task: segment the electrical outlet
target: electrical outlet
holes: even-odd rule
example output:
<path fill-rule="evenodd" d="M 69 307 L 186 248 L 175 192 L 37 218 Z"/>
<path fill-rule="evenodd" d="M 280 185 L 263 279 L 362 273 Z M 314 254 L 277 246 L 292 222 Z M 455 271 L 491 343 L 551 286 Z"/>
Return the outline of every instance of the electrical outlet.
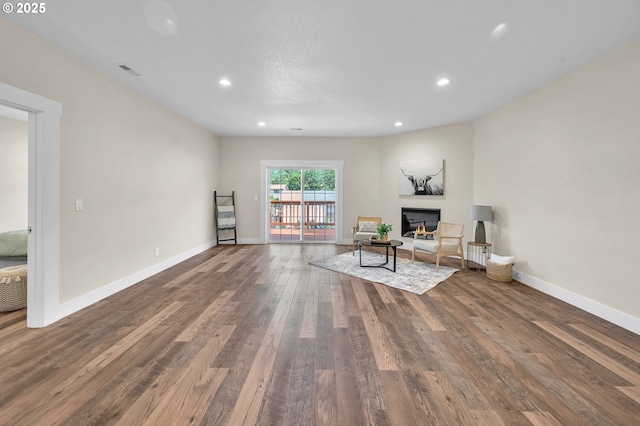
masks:
<path fill-rule="evenodd" d="M 159 256 L 160 252 L 160 249 L 159 248 L 155 248 L 155 255 L 156 257 Z"/>

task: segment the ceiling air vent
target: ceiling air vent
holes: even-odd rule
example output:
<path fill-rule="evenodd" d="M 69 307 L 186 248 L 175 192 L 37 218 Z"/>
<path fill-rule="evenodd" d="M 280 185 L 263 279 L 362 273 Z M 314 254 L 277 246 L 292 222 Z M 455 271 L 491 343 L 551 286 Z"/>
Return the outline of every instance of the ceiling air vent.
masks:
<path fill-rule="evenodd" d="M 117 64 L 118 67 L 134 76 L 141 76 L 138 73 L 128 66 L 124 64 Z"/>
<path fill-rule="evenodd" d="M 300 128 L 290 128 L 290 130 L 295 131 L 301 131 L 304 129 Z"/>

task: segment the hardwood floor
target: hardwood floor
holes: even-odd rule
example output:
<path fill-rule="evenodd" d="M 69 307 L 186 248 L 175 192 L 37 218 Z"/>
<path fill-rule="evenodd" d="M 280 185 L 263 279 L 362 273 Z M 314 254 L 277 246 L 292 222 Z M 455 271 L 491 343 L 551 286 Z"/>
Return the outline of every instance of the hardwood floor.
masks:
<path fill-rule="evenodd" d="M 44 329 L 26 329 L 25 310 L 0 314 L 0 424 L 7 425 L 354 425 L 640 425 L 640 337 L 516 282 L 508 284 L 489 281 L 484 274 L 465 270 L 421 296 L 311 266 L 307 262 L 350 250 L 350 246 L 282 244 L 278 245 L 218 246 Z M 443 263 L 457 268 L 459 262 L 452 259 Z"/>

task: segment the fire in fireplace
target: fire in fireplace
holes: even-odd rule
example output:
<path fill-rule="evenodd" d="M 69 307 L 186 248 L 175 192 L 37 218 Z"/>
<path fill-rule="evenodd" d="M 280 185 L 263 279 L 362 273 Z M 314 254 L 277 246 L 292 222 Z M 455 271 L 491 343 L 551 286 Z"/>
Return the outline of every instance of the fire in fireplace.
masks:
<path fill-rule="evenodd" d="M 401 221 L 402 225 L 402 237 L 413 237 L 413 232 L 420 226 L 425 225 L 427 231 L 435 231 L 441 216 L 440 209 L 410 208 L 406 208 L 402 207 L 402 217 Z"/>

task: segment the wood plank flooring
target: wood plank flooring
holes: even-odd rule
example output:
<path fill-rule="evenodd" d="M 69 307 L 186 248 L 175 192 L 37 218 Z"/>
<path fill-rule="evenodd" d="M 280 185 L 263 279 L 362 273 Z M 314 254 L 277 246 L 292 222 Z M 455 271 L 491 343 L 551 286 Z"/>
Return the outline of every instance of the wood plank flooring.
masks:
<path fill-rule="evenodd" d="M 349 246 L 322 244 L 218 246 L 43 329 L 26 329 L 26 310 L 0 314 L 0 425 L 510 425 L 640 425 L 640 337 L 518 283 L 499 283 L 488 280 L 483 273 L 464 270 L 421 296 L 311 266 L 308 262 L 351 250 Z M 454 259 L 443 263 L 457 268 L 460 264 Z M 407 258 L 409 253 L 399 249 L 399 255 Z"/>

